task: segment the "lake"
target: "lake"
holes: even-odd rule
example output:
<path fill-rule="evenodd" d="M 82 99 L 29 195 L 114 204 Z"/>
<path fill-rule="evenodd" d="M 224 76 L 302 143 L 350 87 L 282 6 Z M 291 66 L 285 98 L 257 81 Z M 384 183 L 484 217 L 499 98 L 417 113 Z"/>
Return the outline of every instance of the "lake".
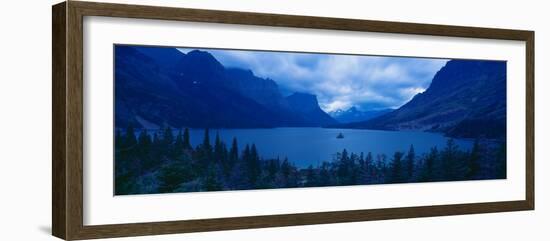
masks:
<path fill-rule="evenodd" d="M 438 133 L 410 131 L 392 131 L 349 129 L 303 128 L 273 128 L 269 129 L 210 129 L 210 138 L 212 144 L 217 131 L 229 149 L 234 136 L 238 141 L 239 151 L 242 151 L 246 144 L 255 144 L 259 153 L 262 158 L 287 158 L 299 167 L 315 166 L 324 161 L 331 161 L 336 152 L 340 152 L 345 148 L 348 152 L 365 153 L 372 152 L 374 158 L 378 154 L 385 154 L 390 159 L 396 151 L 407 152 L 411 144 L 414 146 L 416 154 L 420 155 L 429 151 L 431 147 L 437 146 L 440 151 L 446 144 L 448 138 Z M 203 141 L 204 129 L 190 129 L 190 136 L 191 144 L 195 147 Z M 455 143 L 463 150 L 469 150 L 473 144 L 473 140 L 463 139 L 455 139 Z M 336 138 L 340 132 L 345 138 Z"/>

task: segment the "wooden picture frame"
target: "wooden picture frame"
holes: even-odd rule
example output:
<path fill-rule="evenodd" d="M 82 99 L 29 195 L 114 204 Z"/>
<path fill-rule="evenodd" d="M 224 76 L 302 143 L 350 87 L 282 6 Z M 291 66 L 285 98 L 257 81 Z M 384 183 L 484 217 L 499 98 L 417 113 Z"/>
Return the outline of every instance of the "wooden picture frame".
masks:
<path fill-rule="evenodd" d="M 68 240 L 166 234 L 224 230 L 335 223 L 406 218 L 529 210 L 533 210 L 535 201 L 534 176 L 534 32 L 530 31 L 423 24 L 332 18 L 205 10 L 86 2 L 68 1 L 53 6 L 52 23 L 53 28 L 52 55 L 53 104 L 52 191 L 52 231 L 54 236 Z M 122 18 L 133 18 L 270 26 L 407 34 L 524 41 L 526 45 L 525 53 L 526 67 L 526 114 L 525 199 L 498 202 L 408 207 L 274 215 L 142 223 L 101 225 L 89 226 L 83 224 L 83 61 L 83 16 L 102 16 Z"/>

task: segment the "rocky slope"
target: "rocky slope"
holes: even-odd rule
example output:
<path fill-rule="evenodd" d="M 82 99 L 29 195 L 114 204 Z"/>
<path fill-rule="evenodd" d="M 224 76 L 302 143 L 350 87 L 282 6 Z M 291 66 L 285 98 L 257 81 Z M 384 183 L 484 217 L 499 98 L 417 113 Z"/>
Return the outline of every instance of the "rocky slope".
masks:
<path fill-rule="evenodd" d="M 498 61 L 451 60 L 435 75 L 430 86 L 425 92 L 418 94 L 410 101 L 396 110 L 368 121 L 345 124 L 340 126 L 346 128 L 358 128 L 392 130 L 415 130 L 443 132 L 450 136 L 459 137 L 471 137 L 504 138 L 506 134 L 506 62 Z"/>
<path fill-rule="evenodd" d="M 292 105 L 302 105 L 298 100 L 291 103 L 281 95 L 277 84 L 272 80 L 257 77 L 249 70 L 226 68 L 208 52 L 195 50 L 185 54 L 174 48 L 143 47 L 116 45 L 115 53 L 115 125 L 120 128 L 131 125 L 153 128 L 164 125 L 176 127 L 250 128 L 292 126 L 321 126 L 327 123 L 337 123 L 319 108 L 315 96 L 316 111 L 302 111 Z"/>
<path fill-rule="evenodd" d="M 320 108 L 317 99 L 315 95 L 304 93 L 295 93 L 285 98 L 291 111 L 298 114 L 303 117 L 305 122 L 307 126 L 325 126 L 334 124 L 339 123 Z"/>

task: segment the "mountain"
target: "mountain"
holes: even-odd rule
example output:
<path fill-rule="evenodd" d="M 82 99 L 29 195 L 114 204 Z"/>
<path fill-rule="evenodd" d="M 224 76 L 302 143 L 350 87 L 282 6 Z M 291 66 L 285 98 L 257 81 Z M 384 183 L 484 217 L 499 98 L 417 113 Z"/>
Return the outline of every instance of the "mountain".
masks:
<path fill-rule="evenodd" d="M 502 61 L 449 60 L 436 74 L 427 90 L 414 96 L 412 100 L 394 111 L 388 113 L 367 121 L 345 124 L 338 127 L 347 128 L 357 128 L 391 130 L 416 130 L 442 132 L 449 136 L 473 138 L 477 137 L 498 138 L 505 138 L 506 134 L 506 63 Z"/>
<path fill-rule="evenodd" d="M 166 125 L 174 127 L 217 128 L 264 128 L 284 126 L 321 126 L 327 119 L 317 121 L 307 113 L 297 112 L 289 106 L 287 99 L 282 96 L 276 83 L 272 80 L 257 77 L 249 70 L 226 68 L 209 53 L 205 51 L 191 51 L 185 54 L 174 48 L 142 47 L 116 45 L 115 50 L 115 127 L 123 128 L 131 124 L 137 127 L 155 128 Z"/>
<path fill-rule="evenodd" d="M 173 78 L 173 72 L 168 72 L 152 59 L 133 47 L 126 47 L 118 46 L 115 50 L 116 59 L 115 66 L 115 122 L 117 127 L 125 127 L 130 124 L 149 128 L 166 125 L 177 127 L 185 126 L 196 127 L 271 127 L 276 126 L 277 122 L 276 114 L 256 102 L 237 93 L 226 89 L 218 85 L 210 85 L 191 78 Z M 182 61 L 193 61 L 194 56 L 182 55 Z"/>
<path fill-rule="evenodd" d="M 254 75 L 253 71 L 235 68 L 228 68 L 226 71 L 226 78 L 224 85 L 228 88 L 236 91 L 242 95 L 247 97 L 267 107 L 276 108 L 286 107 L 286 104 L 277 84 L 273 80 L 269 79 L 260 78 Z"/>
<path fill-rule="evenodd" d="M 165 67 L 168 68 L 172 67 L 175 63 L 179 62 L 185 55 L 177 49 L 168 47 L 136 47 L 135 49 L 139 52 L 146 56 L 156 63 L 161 67 Z"/>
<path fill-rule="evenodd" d="M 312 126 L 324 126 L 328 125 L 337 124 L 338 122 L 320 108 L 317 99 L 315 95 L 304 93 L 295 93 L 285 98 L 287 102 L 292 111 L 301 115 L 304 119 L 307 125 Z"/>
<path fill-rule="evenodd" d="M 335 111 L 329 112 L 328 114 L 339 122 L 342 123 L 347 123 L 364 121 L 372 119 L 379 116 L 387 113 L 393 111 L 393 109 L 386 109 L 366 111 L 362 111 L 358 110 L 355 106 L 352 106 L 352 107 L 346 110 L 339 109 Z"/>

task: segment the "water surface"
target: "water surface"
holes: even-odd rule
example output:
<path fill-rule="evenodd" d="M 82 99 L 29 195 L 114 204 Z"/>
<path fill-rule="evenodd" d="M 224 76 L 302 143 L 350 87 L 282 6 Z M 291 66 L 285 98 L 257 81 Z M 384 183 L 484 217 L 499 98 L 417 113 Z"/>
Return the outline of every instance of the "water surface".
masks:
<path fill-rule="evenodd" d="M 246 144 L 255 144 L 262 158 L 287 158 L 298 166 L 303 167 L 310 165 L 316 165 L 324 161 L 331 161 L 336 152 L 340 152 L 345 148 L 348 152 L 365 153 L 372 152 L 373 156 L 380 154 L 385 154 L 389 160 L 395 151 L 407 152 L 412 143 L 417 156 L 427 152 L 435 145 L 439 150 L 443 149 L 448 138 L 438 133 L 410 131 L 391 131 L 347 129 L 307 128 L 272 128 L 270 129 L 210 129 L 211 144 L 213 143 L 217 131 L 229 149 L 234 136 L 238 141 L 239 151 L 242 151 Z M 204 129 L 190 129 L 190 136 L 191 144 L 195 147 L 203 141 Z M 455 139 L 455 143 L 463 150 L 467 150 L 471 148 L 473 141 L 465 139 Z M 345 138 L 336 138 L 340 132 Z"/>

